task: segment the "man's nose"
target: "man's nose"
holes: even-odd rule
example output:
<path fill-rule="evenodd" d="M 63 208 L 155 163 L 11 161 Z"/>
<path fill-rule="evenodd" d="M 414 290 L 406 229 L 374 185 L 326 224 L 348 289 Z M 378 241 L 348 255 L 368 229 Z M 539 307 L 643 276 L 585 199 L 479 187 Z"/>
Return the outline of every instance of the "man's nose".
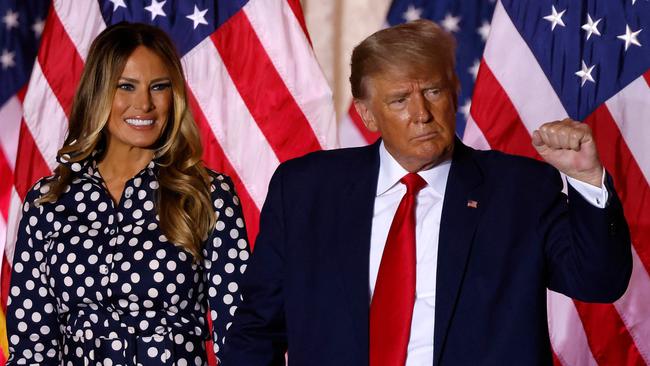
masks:
<path fill-rule="evenodd" d="M 426 100 L 423 95 L 418 94 L 412 99 L 411 108 L 411 114 L 416 122 L 421 123 L 426 123 L 432 120 L 432 116 L 428 104 Z"/>

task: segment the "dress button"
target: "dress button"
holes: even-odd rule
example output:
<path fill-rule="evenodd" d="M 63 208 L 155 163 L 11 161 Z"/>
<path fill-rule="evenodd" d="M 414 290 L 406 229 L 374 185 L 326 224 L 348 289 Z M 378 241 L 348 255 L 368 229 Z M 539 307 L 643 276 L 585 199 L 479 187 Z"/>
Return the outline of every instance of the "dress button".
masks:
<path fill-rule="evenodd" d="M 102 266 L 101 264 L 99 270 L 101 274 L 105 274 L 104 275 L 108 273 L 108 266 L 104 264 Z"/>

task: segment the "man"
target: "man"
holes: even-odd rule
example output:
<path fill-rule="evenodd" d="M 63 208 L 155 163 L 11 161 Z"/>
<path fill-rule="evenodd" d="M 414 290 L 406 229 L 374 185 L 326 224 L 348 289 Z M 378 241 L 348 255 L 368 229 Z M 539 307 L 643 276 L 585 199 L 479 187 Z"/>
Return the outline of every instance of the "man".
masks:
<path fill-rule="evenodd" d="M 317 152 L 282 164 L 273 177 L 262 213 L 260 232 L 243 288 L 244 304 L 239 308 L 227 339 L 223 365 L 283 365 L 287 348 L 290 365 L 552 365 L 546 315 L 546 288 L 551 289 L 583 301 L 613 302 L 625 292 L 631 272 L 630 240 L 621 205 L 600 163 L 589 126 L 569 120 L 547 123 L 533 134 L 532 143 L 547 164 L 492 151 L 474 151 L 453 136 L 459 82 L 454 71 L 454 38 L 430 21 L 417 21 L 379 31 L 358 45 L 353 52 L 351 81 L 355 105 L 368 129 L 381 132 L 382 140 L 368 147 Z M 558 169 L 569 177 L 567 201 Z"/>

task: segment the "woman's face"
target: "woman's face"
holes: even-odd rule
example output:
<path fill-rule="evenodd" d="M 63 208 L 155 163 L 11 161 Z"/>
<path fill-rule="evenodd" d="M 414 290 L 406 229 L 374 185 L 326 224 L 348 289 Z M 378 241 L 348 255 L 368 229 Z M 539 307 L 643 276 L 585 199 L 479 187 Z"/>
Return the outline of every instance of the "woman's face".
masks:
<path fill-rule="evenodd" d="M 128 58 L 118 82 L 108 121 L 109 148 L 124 148 L 129 149 L 138 148 L 149 149 L 157 142 L 165 128 L 172 105 L 172 87 L 170 73 L 161 58 L 144 46 L 138 46 Z"/>

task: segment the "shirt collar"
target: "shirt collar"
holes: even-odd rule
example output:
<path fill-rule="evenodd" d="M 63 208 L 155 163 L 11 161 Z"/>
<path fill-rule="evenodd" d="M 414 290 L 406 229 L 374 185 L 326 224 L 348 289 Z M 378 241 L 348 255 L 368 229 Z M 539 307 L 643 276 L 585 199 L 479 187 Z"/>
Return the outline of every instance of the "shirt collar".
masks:
<path fill-rule="evenodd" d="M 408 173 L 393 157 L 386 149 L 382 140 L 379 147 L 379 157 L 380 163 L 378 179 L 376 196 L 381 196 L 397 185 L 400 179 Z M 427 170 L 421 171 L 417 173 L 421 177 L 427 182 L 427 187 L 432 188 L 435 193 L 443 198 L 445 192 L 447 180 L 451 165 L 451 160 L 447 160 Z"/>

